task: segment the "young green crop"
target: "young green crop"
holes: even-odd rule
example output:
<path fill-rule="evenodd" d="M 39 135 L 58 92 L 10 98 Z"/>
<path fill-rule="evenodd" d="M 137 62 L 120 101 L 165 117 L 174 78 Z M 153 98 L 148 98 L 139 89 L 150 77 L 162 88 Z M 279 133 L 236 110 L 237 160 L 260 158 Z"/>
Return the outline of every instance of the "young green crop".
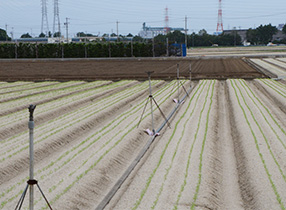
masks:
<path fill-rule="evenodd" d="M 176 157 L 179 146 L 184 135 L 185 134 L 186 126 L 189 122 L 191 118 L 198 103 L 197 103 L 200 96 L 203 91 L 206 84 L 206 82 L 202 82 L 192 96 L 188 105 L 185 111 L 178 121 L 178 123 L 183 119 L 189 108 L 195 96 L 197 97 L 195 101 L 194 107 L 188 118 L 185 122 L 183 128 L 183 130 L 180 137 L 178 141 L 174 152 L 172 158 L 171 163 L 167 169 L 162 183 L 158 193 L 157 194 L 155 201 L 154 201 L 152 206 L 151 209 L 155 209 L 156 206 L 158 202 L 162 192 L 164 188 L 165 181 L 166 181 L 170 171 L 173 165 L 175 157 Z M 197 92 L 200 90 L 199 94 L 197 96 Z M 200 89 L 202 85 L 203 85 L 202 89 Z"/>
<path fill-rule="evenodd" d="M 267 166 L 266 165 L 265 160 L 262 153 L 261 153 L 257 137 L 256 138 L 255 132 L 254 132 L 250 122 L 248 119 L 246 112 L 243 107 L 240 101 L 237 90 L 234 86 L 233 81 L 234 80 L 230 80 L 231 84 L 232 87 L 235 93 L 236 98 L 240 108 L 241 108 L 242 111 L 245 119 L 253 137 L 255 142 L 256 148 L 258 152 L 260 158 L 263 165 L 269 181 L 276 196 L 276 198 L 278 202 L 279 203 L 282 210 L 285 210 L 285 207 L 282 201 L 281 202 L 281 197 L 278 192 L 276 186 L 273 181 L 271 177 L 271 175 Z"/>

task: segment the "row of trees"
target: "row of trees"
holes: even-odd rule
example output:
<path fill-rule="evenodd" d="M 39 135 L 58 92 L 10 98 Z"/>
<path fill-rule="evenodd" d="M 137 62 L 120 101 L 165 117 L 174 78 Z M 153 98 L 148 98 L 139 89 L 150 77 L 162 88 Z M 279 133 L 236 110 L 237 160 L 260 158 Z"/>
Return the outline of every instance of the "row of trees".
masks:
<path fill-rule="evenodd" d="M 191 47 L 191 46 L 195 47 L 200 46 L 211 46 L 215 44 L 219 45 L 220 46 L 229 46 L 240 45 L 241 43 L 241 37 L 234 33 L 232 34 L 228 34 L 212 35 L 208 34 L 206 30 L 202 29 L 204 30 L 200 30 L 198 34 L 192 33 L 194 34 L 188 35 L 187 36 L 187 47 Z M 161 43 L 166 42 L 167 37 L 169 41 L 173 43 L 185 43 L 185 34 L 179 31 L 174 31 L 173 33 L 169 33 L 166 35 L 159 35 L 154 38 L 156 43 L 157 42 Z"/>
<path fill-rule="evenodd" d="M 83 58 L 87 58 L 114 57 L 146 57 L 159 56 L 166 55 L 166 46 L 162 44 L 156 44 L 153 49 L 153 44 L 149 42 L 147 43 L 127 43 L 117 42 L 115 43 L 80 43 L 58 44 L 38 44 L 24 43 L 14 44 L 8 43 L 0 44 L 0 58 Z M 171 46 L 168 48 L 170 56 L 177 55 L 178 50 Z"/>
<path fill-rule="evenodd" d="M 267 25 L 260 25 L 258 28 L 254 29 L 249 29 L 247 32 L 247 40 L 252 43 L 250 44 L 258 45 L 263 44 L 267 44 L 272 41 L 273 35 L 275 35 L 278 31 L 278 29 L 270 24 Z M 286 24 L 283 29 L 283 31 L 286 35 Z"/>

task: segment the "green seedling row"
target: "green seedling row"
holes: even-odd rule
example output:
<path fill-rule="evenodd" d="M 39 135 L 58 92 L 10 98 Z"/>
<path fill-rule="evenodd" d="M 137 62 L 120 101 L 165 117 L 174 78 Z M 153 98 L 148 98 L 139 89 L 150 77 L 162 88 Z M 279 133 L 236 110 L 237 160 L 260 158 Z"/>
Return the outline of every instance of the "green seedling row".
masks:
<path fill-rule="evenodd" d="M 231 84 L 232 87 L 235 93 L 236 98 L 239 105 L 243 113 L 245 119 L 250 130 L 252 135 L 255 142 L 256 148 L 260 158 L 263 165 L 269 181 L 276 196 L 276 198 L 282 210 L 285 210 L 285 207 L 281 199 L 281 197 L 273 180 L 270 172 L 267 166 L 264 158 L 259 146 L 258 140 L 253 129 L 249 120 L 248 119 L 247 114 L 241 103 L 240 99 L 239 98 L 237 88 L 234 87 L 234 85 L 233 80 L 230 80 Z"/>

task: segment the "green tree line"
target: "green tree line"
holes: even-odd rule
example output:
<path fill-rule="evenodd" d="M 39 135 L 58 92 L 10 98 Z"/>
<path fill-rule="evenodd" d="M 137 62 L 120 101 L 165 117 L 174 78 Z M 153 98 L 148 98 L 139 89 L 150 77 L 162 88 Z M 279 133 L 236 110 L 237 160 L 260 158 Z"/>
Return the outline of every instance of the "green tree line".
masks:
<path fill-rule="evenodd" d="M 149 42 L 147 43 L 134 42 L 131 47 L 131 43 L 126 43 L 120 42 L 110 43 L 106 42 L 107 43 L 82 43 L 48 44 L 44 44 L 22 43 L 17 44 L 13 43 L 6 43 L 0 44 L 0 58 L 82 58 L 89 57 L 87 58 L 120 57 L 153 57 L 153 44 Z M 158 43 L 154 47 L 155 56 L 161 56 L 166 54 L 166 49 L 165 45 Z M 176 55 L 174 53 L 169 55 Z"/>

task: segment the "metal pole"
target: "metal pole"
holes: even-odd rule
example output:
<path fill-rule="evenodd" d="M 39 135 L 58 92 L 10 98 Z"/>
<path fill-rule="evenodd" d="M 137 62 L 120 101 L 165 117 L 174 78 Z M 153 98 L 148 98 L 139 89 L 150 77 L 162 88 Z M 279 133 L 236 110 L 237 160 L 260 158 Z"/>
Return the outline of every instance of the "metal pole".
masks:
<path fill-rule="evenodd" d="M 153 108 L 152 104 L 152 100 L 153 96 L 152 96 L 151 81 L 151 74 L 154 72 L 146 72 L 148 73 L 149 83 L 149 94 L 151 109 L 152 123 L 152 130 L 153 134 L 155 134 L 154 123 Z"/>
<path fill-rule="evenodd" d="M 119 40 L 119 36 L 118 23 L 119 25 L 118 19 L 116 23 L 117 25 L 117 43 Z"/>
<path fill-rule="evenodd" d="M 6 31 L 6 43 L 8 40 L 8 32 L 7 31 L 8 25 L 7 24 L 5 25 Z"/>
<path fill-rule="evenodd" d="M 133 57 L 133 36 L 131 39 L 131 57 Z"/>
<path fill-rule="evenodd" d="M 87 40 L 87 33 L 86 31 L 85 42 L 85 58 L 87 58 L 87 50 L 86 46 Z"/>
<path fill-rule="evenodd" d="M 185 43 L 187 49 L 187 16 L 185 16 Z"/>
<path fill-rule="evenodd" d="M 180 103 L 179 96 L 180 95 L 179 88 L 179 84 L 180 86 L 179 81 L 179 64 L 177 64 L 177 77 L 178 91 L 178 103 Z"/>
<path fill-rule="evenodd" d="M 17 40 L 15 43 L 15 57 L 17 60 L 18 56 L 18 49 L 16 48 L 18 48 L 17 44 Z"/>
<path fill-rule="evenodd" d="M 66 35 L 67 43 L 69 43 L 68 36 L 68 23 L 69 25 L 68 19 L 70 18 L 66 18 L 66 23 L 63 24 L 66 26 Z"/>
<path fill-rule="evenodd" d="M 32 180 L 34 179 L 34 143 L 33 145 L 34 137 L 34 124 L 33 113 L 36 107 L 35 105 L 30 105 L 29 107 L 30 117 L 28 125 L 29 129 L 29 136 L 30 140 L 29 144 L 30 160 L 30 168 L 29 179 Z M 32 210 L 34 209 L 33 202 L 34 204 L 34 190 L 33 185 L 30 185 L 30 190 L 29 209 Z"/>
<path fill-rule="evenodd" d="M 155 50 L 154 37 L 154 33 L 152 30 L 152 47 L 153 57 L 155 57 Z"/>
<path fill-rule="evenodd" d="M 109 57 L 111 57 L 111 52 L 110 39 L 110 34 L 108 40 L 109 53 Z"/>
<path fill-rule="evenodd" d="M 169 49 L 168 42 L 168 38 L 166 38 L 166 50 L 167 58 L 169 55 Z"/>

